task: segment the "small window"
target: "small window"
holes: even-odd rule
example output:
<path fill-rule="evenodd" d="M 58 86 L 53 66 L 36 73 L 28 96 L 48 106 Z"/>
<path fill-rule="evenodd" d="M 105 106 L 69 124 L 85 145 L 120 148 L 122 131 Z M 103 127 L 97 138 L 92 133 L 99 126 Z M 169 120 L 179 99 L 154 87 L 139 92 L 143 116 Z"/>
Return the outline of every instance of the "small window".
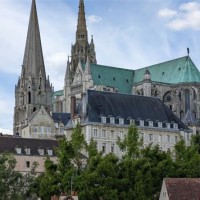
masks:
<path fill-rule="evenodd" d="M 140 126 L 144 126 L 144 120 L 140 120 L 140 122 L 139 120 Z"/>
<path fill-rule="evenodd" d="M 106 130 L 102 130 L 102 137 L 105 138 L 106 138 Z"/>
<path fill-rule="evenodd" d="M 114 138 L 114 130 L 111 130 L 111 138 Z"/>
<path fill-rule="evenodd" d="M 29 168 L 30 168 L 30 161 L 26 161 L 26 167 Z"/>
<path fill-rule="evenodd" d="M 149 121 L 149 127 L 153 127 L 153 121 Z"/>
<path fill-rule="evenodd" d="M 110 124 L 115 124 L 115 118 L 114 117 L 110 117 Z"/>
<path fill-rule="evenodd" d="M 166 128 L 170 129 L 170 123 L 166 123 Z"/>
<path fill-rule="evenodd" d="M 104 123 L 106 123 L 106 117 L 102 116 L 101 118 L 101 122 Z"/>
<path fill-rule="evenodd" d="M 119 124 L 122 125 L 124 124 L 124 118 L 119 118 Z"/>
<path fill-rule="evenodd" d="M 93 137 L 96 138 L 98 137 L 98 130 L 97 129 L 93 129 Z"/>
<path fill-rule="evenodd" d="M 102 148 L 102 153 L 106 153 L 106 143 L 103 143 Z"/>
<path fill-rule="evenodd" d="M 174 122 L 173 127 L 175 130 L 178 130 L 178 125 L 179 124 L 175 123 Z"/>
<path fill-rule="evenodd" d="M 153 134 L 149 134 L 149 141 L 152 142 L 153 142 Z"/>
<path fill-rule="evenodd" d="M 53 151 L 50 149 L 48 149 L 47 152 L 48 155 L 51 156 L 53 155 Z"/>
<path fill-rule="evenodd" d="M 29 155 L 30 155 L 30 148 L 26 148 L 24 149 L 26 154 Z"/>
<path fill-rule="evenodd" d="M 34 126 L 34 133 L 37 133 L 38 129 L 38 127 L 36 126 Z"/>
<path fill-rule="evenodd" d="M 21 154 L 21 148 L 17 147 L 15 149 L 17 154 Z"/>
<path fill-rule="evenodd" d="M 111 153 L 114 153 L 114 144 L 112 144 L 111 147 Z"/>
<path fill-rule="evenodd" d="M 167 135 L 167 142 L 170 143 L 170 135 Z"/>
<path fill-rule="evenodd" d="M 130 125 L 135 124 L 135 120 L 134 119 L 130 119 Z"/>
<path fill-rule="evenodd" d="M 39 155 L 42 155 L 40 156 L 44 155 L 44 149 L 38 149 Z"/>
<path fill-rule="evenodd" d="M 163 125 L 162 122 L 158 122 L 158 128 L 162 128 Z"/>
<path fill-rule="evenodd" d="M 119 136 L 122 140 L 124 138 L 124 134 L 123 131 L 121 131 L 119 132 Z"/>

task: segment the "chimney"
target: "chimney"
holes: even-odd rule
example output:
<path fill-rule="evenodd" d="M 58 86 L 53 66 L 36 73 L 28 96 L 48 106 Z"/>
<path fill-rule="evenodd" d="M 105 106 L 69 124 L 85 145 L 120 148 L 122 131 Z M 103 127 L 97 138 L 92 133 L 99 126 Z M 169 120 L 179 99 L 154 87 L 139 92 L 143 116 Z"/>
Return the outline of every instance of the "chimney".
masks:
<path fill-rule="evenodd" d="M 73 120 L 75 116 L 76 112 L 76 97 L 75 96 L 71 96 L 71 109 L 70 107 L 71 115 L 71 120 Z"/>

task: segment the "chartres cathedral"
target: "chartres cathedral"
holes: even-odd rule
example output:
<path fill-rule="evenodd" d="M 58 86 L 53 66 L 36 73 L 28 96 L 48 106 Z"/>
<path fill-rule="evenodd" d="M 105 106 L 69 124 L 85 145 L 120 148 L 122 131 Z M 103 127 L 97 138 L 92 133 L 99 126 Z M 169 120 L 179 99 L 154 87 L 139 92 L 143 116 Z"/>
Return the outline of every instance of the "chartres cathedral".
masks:
<path fill-rule="evenodd" d="M 14 129 L 14 133 L 24 137 L 36 137 L 44 135 L 48 135 L 48 133 L 57 134 L 62 134 L 68 123 L 75 113 L 78 113 L 79 105 L 83 105 L 83 100 L 88 90 L 99 91 L 98 95 L 103 95 L 112 93 L 124 95 L 129 102 L 127 95 L 139 96 L 142 98 L 135 102 L 144 102 L 144 107 L 148 106 L 146 100 L 153 102 L 151 99 L 158 99 L 154 101 L 157 106 L 151 116 L 142 115 L 134 119 L 129 117 L 123 120 L 123 114 L 113 116 L 108 113 L 104 116 L 105 124 L 107 118 L 112 119 L 112 124 L 119 123 L 121 118 L 124 125 L 124 120 L 130 119 L 141 126 L 145 126 L 146 121 L 153 127 L 165 128 L 176 127 L 174 130 L 179 129 L 184 129 L 183 121 L 186 124 L 197 124 L 200 117 L 200 73 L 199 71 L 189 56 L 189 49 L 188 55 L 183 57 L 135 70 L 114 67 L 97 64 L 95 46 L 93 36 L 89 41 L 86 23 L 84 0 L 79 1 L 78 23 L 76 33 L 75 42 L 71 48 L 71 56 L 68 57 L 66 72 L 64 79 L 64 89 L 59 91 L 54 91 L 48 76 L 46 75 L 41 43 L 35 0 L 32 0 L 32 5 L 26 44 L 22 68 L 21 75 L 15 88 Z M 158 109 L 165 109 L 166 104 L 169 111 L 164 112 Z M 128 106 L 123 100 L 123 96 L 120 96 L 121 101 Z M 156 117 L 156 112 L 164 113 Z M 162 107 L 157 100 L 164 102 Z M 98 107 L 101 111 L 103 103 Z M 85 110 L 84 115 L 86 116 L 88 111 Z M 166 114 L 166 119 L 161 117 Z M 89 92 L 90 96 L 95 94 Z M 152 139 L 150 134 L 150 140 Z"/>

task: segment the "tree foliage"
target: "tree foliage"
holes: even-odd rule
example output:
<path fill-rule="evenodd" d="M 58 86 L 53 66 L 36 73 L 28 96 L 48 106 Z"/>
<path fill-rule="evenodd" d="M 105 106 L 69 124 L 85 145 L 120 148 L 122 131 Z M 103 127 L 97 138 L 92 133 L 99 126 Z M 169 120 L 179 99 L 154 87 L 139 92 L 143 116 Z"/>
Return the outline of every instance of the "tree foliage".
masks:
<path fill-rule="evenodd" d="M 2 200 L 11 200 L 16 199 L 14 200 L 33 199 L 34 195 L 32 194 L 30 189 L 32 184 L 34 180 L 34 175 L 35 169 L 37 166 L 36 162 L 32 167 L 32 171 L 30 173 L 24 174 L 24 175 L 14 170 L 16 165 L 16 161 L 12 154 L 1 154 L 0 157 L 0 195 Z"/>
<path fill-rule="evenodd" d="M 97 151 L 97 146 L 95 141 L 91 140 L 90 144 L 86 144 L 86 143 L 79 124 L 73 131 L 71 141 L 67 141 L 64 139 L 59 142 L 59 147 L 57 151 L 58 161 L 57 165 L 47 159 L 45 164 L 46 172 L 41 176 L 37 178 L 39 187 L 37 194 L 44 199 L 54 194 L 58 195 L 62 192 L 66 192 L 69 194 L 71 190 L 77 191 L 80 200 L 89 200 L 95 199 L 100 200 L 123 199 L 150 200 L 159 198 L 159 194 L 163 178 L 170 177 L 200 177 L 200 136 L 198 135 L 193 137 L 191 141 L 191 145 L 187 147 L 183 140 L 179 141 L 175 146 L 174 152 L 166 152 L 160 151 L 158 146 L 151 145 L 144 147 L 142 141 L 139 136 L 139 132 L 136 126 L 131 125 L 128 132 L 123 141 L 119 139 L 117 143 L 124 153 L 123 157 L 119 159 L 112 153 L 105 155 Z M 82 152 L 87 155 L 87 159 L 80 153 Z"/>

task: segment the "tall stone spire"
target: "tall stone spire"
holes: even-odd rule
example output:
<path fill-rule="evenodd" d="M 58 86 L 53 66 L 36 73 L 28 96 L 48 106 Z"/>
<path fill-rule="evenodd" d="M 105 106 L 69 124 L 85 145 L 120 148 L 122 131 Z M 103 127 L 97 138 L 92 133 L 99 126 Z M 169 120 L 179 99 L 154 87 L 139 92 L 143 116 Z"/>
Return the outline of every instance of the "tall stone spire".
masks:
<path fill-rule="evenodd" d="M 76 36 L 76 40 L 84 40 L 88 42 L 87 26 L 86 25 L 85 11 L 84 2 L 85 1 L 81 0 L 79 2 L 79 6 L 78 21 Z"/>
<path fill-rule="evenodd" d="M 30 119 L 34 112 L 38 110 L 43 105 L 48 113 L 52 110 L 52 102 L 51 98 L 53 90 L 53 88 L 49 80 L 46 76 L 43 55 L 39 27 L 37 13 L 35 0 L 32 0 L 32 4 L 28 30 L 26 43 L 24 56 L 21 74 L 18 83 L 15 88 L 15 97 L 14 120 L 14 133 L 22 134 L 22 130 L 24 126 L 28 125 Z"/>
<path fill-rule="evenodd" d="M 35 0 L 32 0 L 31 14 L 30 15 L 28 31 L 27 37 L 25 50 L 23 62 L 23 76 L 28 76 L 37 77 L 39 74 L 39 72 L 41 76 L 46 77 L 42 48 L 38 20 L 36 5 L 36 4 Z"/>
<path fill-rule="evenodd" d="M 81 63 L 85 64 L 87 60 L 87 56 L 89 56 L 92 64 L 96 64 L 96 55 L 93 43 L 90 47 L 90 45 L 88 41 L 88 35 L 86 23 L 85 11 L 84 0 L 80 0 L 79 3 L 78 21 L 77 25 L 76 36 L 76 40 L 74 45 L 72 45 L 71 54 L 71 73 L 74 77 L 75 72 L 79 62 L 80 59 Z M 72 76 L 72 79 L 74 78 Z"/>

